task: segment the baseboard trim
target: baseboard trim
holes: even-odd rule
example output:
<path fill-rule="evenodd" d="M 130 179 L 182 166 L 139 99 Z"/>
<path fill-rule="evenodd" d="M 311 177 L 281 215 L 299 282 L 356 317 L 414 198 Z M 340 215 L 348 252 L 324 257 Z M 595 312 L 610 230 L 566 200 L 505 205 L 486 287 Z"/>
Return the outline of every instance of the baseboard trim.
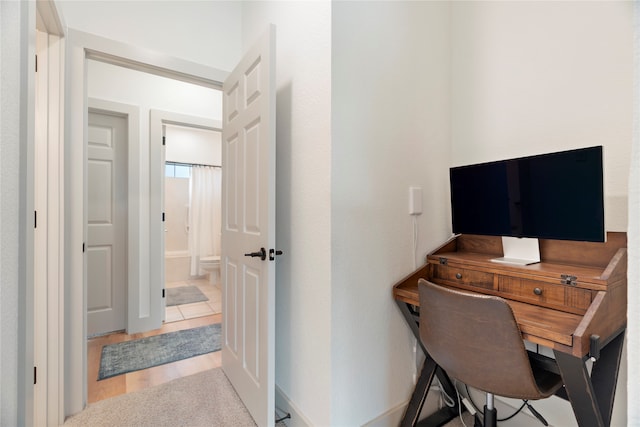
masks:
<path fill-rule="evenodd" d="M 379 427 L 396 426 L 400 425 L 405 410 L 409 403 L 408 401 L 401 403 L 381 414 L 376 417 L 363 425 L 363 427 Z"/>
<path fill-rule="evenodd" d="M 278 385 L 275 385 L 275 404 L 278 409 L 276 417 L 280 416 L 280 412 L 288 413 L 292 416 L 283 422 L 289 427 L 312 427 L 313 423 L 306 417 L 303 414 L 297 407 L 280 388 Z"/>

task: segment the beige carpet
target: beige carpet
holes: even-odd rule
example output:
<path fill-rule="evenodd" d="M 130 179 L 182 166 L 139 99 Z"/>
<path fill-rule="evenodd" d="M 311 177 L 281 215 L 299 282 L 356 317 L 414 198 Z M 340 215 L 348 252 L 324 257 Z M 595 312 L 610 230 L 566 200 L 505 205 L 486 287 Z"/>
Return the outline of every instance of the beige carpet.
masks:
<path fill-rule="evenodd" d="M 255 426 L 253 420 L 238 397 L 222 370 L 219 368 L 171 381 L 165 384 L 97 402 L 88 406 L 84 411 L 65 420 L 64 426 L 128 426 L 164 426 L 205 427 L 226 426 Z"/>
<path fill-rule="evenodd" d="M 254 422 L 221 369 L 217 368 L 182 378 L 154 387 L 100 401 L 89 405 L 84 411 L 65 420 L 64 426 L 79 427 L 163 427 L 201 427 L 231 426 L 238 427 L 255 427 Z M 461 420 L 457 418 L 447 423 L 446 427 L 463 427 Z M 473 427 L 473 417 L 466 412 L 463 416 L 467 427 Z M 286 427 L 285 423 L 278 423 L 276 427 Z"/>

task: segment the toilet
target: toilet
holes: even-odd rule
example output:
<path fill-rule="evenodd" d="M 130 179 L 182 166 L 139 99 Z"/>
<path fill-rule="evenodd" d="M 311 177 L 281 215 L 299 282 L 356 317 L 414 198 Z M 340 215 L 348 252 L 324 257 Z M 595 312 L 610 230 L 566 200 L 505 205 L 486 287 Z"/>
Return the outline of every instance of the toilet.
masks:
<path fill-rule="evenodd" d="M 218 285 L 220 281 L 220 256 L 209 256 L 205 257 L 201 257 L 199 264 L 200 268 L 208 273 L 211 286 L 212 285 Z"/>

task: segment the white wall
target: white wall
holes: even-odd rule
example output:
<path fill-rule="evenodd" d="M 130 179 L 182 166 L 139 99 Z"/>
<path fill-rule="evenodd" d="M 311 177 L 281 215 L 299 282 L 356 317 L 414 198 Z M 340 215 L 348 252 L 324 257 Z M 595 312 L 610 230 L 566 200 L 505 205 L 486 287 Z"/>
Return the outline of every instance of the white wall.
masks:
<path fill-rule="evenodd" d="M 176 57 L 224 70 L 231 70 L 239 59 L 241 43 L 241 25 L 240 18 L 241 2 L 231 1 L 110 1 L 92 0 L 80 1 L 56 0 L 68 26 L 75 29 L 160 52 Z"/>
<path fill-rule="evenodd" d="M 19 425 L 28 424 L 32 421 L 33 401 L 32 373 L 33 359 L 33 342 L 26 339 L 33 336 L 33 299 L 33 229 L 27 219 L 33 211 L 33 175 L 34 113 L 35 105 L 34 88 L 35 80 L 33 71 L 35 51 L 35 2 L 0 2 L 0 325 L 0 421 L 0 425 Z"/>
<path fill-rule="evenodd" d="M 166 148 L 165 157 L 165 161 L 170 161 L 183 163 L 202 164 L 217 166 L 221 166 L 221 132 L 191 127 L 172 125 L 165 125 Z M 220 110 L 222 106 L 222 102 L 220 97 L 218 105 L 214 106 Z"/>
<path fill-rule="evenodd" d="M 0 2 L 0 181 L 0 284 L 0 321 L 2 325 L 18 325 L 18 243 L 19 213 L 18 209 L 19 195 L 19 152 L 20 140 L 19 129 L 14 125 L 20 121 L 20 69 L 19 65 L 20 55 L 20 8 L 18 2 Z M 17 326 L 12 328 L 6 327 L 0 328 L 0 425 L 18 425 L 18 404 L 16 391 L 18 387 L 18 331 Z"/>
<path fill-rule="evenodd" d="M 449 115 L 450 54 L 449 47 L 449 6 L 447 2 L 334 2 L 332 8 L 332 275 L 331 279 L 332 299 L 332 395 L 331 412 L 333 425 L 361 425 L 375 419 L 383 425 L 396 425 L 413 389 L 413 337 L 392 297 L 392 285 L 413 270 L 416 263 L 423 264 L 425 253 L 448 238 L 450 226 L 448 217 Z M 423 192 L 424 213 L 417 218 L 419 233 L 417 255 L 414 259 L 412 218 L 408 213 L 409 186 L 420 186 Z"/>
<path fill-rule="evenodd" d="M 331 337 L 331 257 L 330 180 L 331 160 L 330 93 L 331 81 L 330 56 L 331 4 L 327 2 L 247 2 L 243 4 L 243 51 L 273 22 L 276 26 L 277 119 L 276 128 L 277 147 L 276 152 L 276 246 L 284 251 L 284 256 L 278 258 L 276 274 L 276 384 L 279 389 L 313 425 L 331 425 L 330 401 L 331 395 L 330 367 Z M 300 425 L 300 419 L 295 419 L 291 425 Z"/>
<path fill-rule="evenodd" d="M 627 201 L 633 118 L 633 47 L 632 2 L 452 2 L 452 89 L 451 162 L 457 165 L 603 144 L 605 152 L 606 229 L 612 231 L 627 231 Z M 552 425 L 576 425 L 568 402 L 553 398 L 534 405 Z M 616 426 L 626 425 L 626 358 L 623 358 L 612 423 Z M 520 415 L 515 422 L 525 426 L 525 419 Z M 528 423 L 537 426 L 537 421 L 532 419 Z"/>
<path fill-rule="evenodd" d="M 640 88 L 640 80 L 640 5 L 636 2 L 634 6 L 634 57 L 635 61 L 634 90 L 634 104 L 633 117 L 634 129 L 632 146 L 631 169 L 629 180 L 629 204 L 628 253 L 629 257 L 628 264 L 628 302 L 627 315 L 628 319 L 627 340 L 628 372 L 627 378 L 633 379 L 628 382 L 627 410 L 628 414 L 627 423 L 631 426 L 640 425 L 640 405 L 636 404 L 640 396 L 640 382 L 636 380 L 640 377 L 640 316 L 640 292 L 638 284 L 640 283 L 640 149 Z"/>
<path fill-rule="evenodd" d="M 188 218 L 189 196 L 189 178 L 165 177 L 165 210 L 166 214 L 165 225 L 165 256 L 174 255 L 188 256 Z M 168 277 L 171 273 L 165 265 L 165 282 L 173 281 Z"/>
<path fill-rule="evenodd" d="M 627 231 L 627 186 L 632 133 L 633 77 L 633 53 L 632 2 L 452 2 L 452 163 L 457 165 L 603 144 L 605 154 L 606 229 L 612 231 Z"/>
<path fill-rule="evenodd" d="M 221 121 L 222 113 L 222 100 L 221 91 L 133 70 L 92 60 L 88 60 L 88 97 L 140 106 L 141 128 L 145 128 L 148 136 L 149 110 L 154 109 L 162 110 Z"/>

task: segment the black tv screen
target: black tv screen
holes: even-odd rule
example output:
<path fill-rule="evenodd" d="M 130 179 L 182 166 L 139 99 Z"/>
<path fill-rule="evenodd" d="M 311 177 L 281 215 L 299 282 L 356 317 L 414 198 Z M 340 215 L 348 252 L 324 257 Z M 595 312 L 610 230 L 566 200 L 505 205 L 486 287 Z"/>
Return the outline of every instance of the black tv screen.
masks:
<path fill-rule="evenodd" d="M 603 148 L 599 146 L 507 160 L 450 168 L 452 219 L 453 232 L 457 234 L 472 234 L 601 242 L 605 240 L 604 219 Z"/>

